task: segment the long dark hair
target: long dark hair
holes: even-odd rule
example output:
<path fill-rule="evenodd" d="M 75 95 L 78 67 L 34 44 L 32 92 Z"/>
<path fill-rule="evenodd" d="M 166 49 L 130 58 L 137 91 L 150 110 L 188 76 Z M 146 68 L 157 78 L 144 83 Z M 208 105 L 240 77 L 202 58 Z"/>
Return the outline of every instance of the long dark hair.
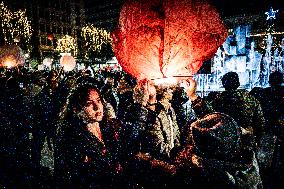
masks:
<path fill-rule="evenodd" d="M 94 90 L 98 92 L 100 98 L 105 110 L 105 104 L 106 104 L 101 94 L 100 95 L 100 90 L 98 89 L 96 85 L 87 83 L 88 84 L 81 84 L 77 86 L 77 87 L 73 89 L 67 99 L 66 103 L 62 109 L 61 113 L 60 114 L 60 119 L 63 120 L 70 119 L 70 118 L 75 116 L 74 114 L 74 110 L 81 110 L 82 108 L 85 104 L 87 100 L 88 94 L 90 90 Z"/>

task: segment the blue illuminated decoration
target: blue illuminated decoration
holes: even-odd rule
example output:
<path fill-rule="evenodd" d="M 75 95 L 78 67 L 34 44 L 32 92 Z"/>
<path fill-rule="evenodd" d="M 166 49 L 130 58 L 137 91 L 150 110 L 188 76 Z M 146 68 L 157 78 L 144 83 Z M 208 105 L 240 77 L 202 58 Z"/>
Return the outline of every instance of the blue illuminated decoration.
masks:
<path fill-rule="evenodd" d="M 277 10 L 274 11 L 272 7 L 271 7 L 269 11 L 270 12 L 265 12 L 266 16 L 267 14 L 267 19 L 265 20 L 276 19 L 276 13 L 279 11 Z"/>

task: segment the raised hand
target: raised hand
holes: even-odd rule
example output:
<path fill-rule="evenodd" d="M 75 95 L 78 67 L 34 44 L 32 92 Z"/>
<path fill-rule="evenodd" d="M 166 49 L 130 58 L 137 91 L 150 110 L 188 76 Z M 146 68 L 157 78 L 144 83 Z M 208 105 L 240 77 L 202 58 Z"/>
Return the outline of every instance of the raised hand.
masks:
<path fill-rule="evenodd" d="M 184 87 L 186 92 L 188 96 L 191 100 L 192 101 L 193 101 L 198 97 L 196 93 L 197 86 L 197 82 L 192 78 L 191 77 L 186 80 L 183 80 L 181 84 L 182 87 Z"/>

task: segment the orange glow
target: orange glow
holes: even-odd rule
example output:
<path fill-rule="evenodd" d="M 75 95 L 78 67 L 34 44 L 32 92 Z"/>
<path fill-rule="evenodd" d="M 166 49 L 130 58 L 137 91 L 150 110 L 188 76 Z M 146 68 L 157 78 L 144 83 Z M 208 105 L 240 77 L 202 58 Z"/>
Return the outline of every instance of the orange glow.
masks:
<path fill-rule="evenodd" d="M 9 68 L 11 68 L 17 66 L 17 63 L 15 59 L 12 55 L 8 56 L 7 56 L 5 60 L 3 62 L 3 66 Z"/>
<path fill-rule="evenodd" d="M 18 46 L 14 45 L 5 45 L 1 47 L 0 48 L 0 65 L 4 67 L 10 68 L 15 67 L 19 65 L 23 65 L 25 61 L 25 57 L 22 51 Z"/>

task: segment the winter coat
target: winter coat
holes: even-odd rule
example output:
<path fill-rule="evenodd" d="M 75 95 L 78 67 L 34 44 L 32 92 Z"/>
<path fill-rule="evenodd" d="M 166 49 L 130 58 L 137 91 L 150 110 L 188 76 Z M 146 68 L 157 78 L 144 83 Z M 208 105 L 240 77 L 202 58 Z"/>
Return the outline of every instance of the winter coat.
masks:
<path fill-rule="evenodd" d="M 85 124 L 77 118 L 73 118 L 69 122 L 61 123 L 58 132 L 58 138 L 55 146 L 55 173 L 61 185 L 65 187 L 73 188 L 102 187 L 100 186 L 112 187 L 113 182 L 110 181 L 114 179 L 116 170 L 120 165 L 119 163 L 122 150 L 120 134 L 121 124 L 118 120 L 111 120 L 100 125 L 104 143 L 100 141 L 85 128 Z"/>
<path fill-rule="evenodd" d="M 145 131 L 148 126 L 149 120 L 153 118 L 154 116 L 154 112 L 138 103 L 133 103 L 131 106 L 126 109 L 124 109 L 125 113 L 125 118 L 126 116 L 127 121 L 125 125 L 125 132 L 124 136 L 125 138 L 128 142 L 126 145 L 126 147 L 130 156 L 144 150 L 146 148 L 142 145 L 145 144 Z"/>
<path fill-rule="evenodd" d="M 264 115 L 265 119 L 266 117 L 267 123 L 271 126 L 267 126 L 269 127 L 269 130 L 281 116 L 284 116 L 284 87 L 282 86 L 276 86 L 274 87 L 269 87 L 264 89 L 261 104 L 263 109 Z"/>
<path fill-rule="evenodd" d="M 0 116 L 1 114 L 0 133 L 1 142 L 0 145 L 0 151 L 1 159 L 5 156 L 4 160 L 19 164 L 19 166 L 22 166 L 22 161 L 28 161 L 29 157 L 29 149 L 26 147 L 29 143 L 28 132 L 30 132 L 29 126 L 26 123 L 26 119 L 24 103 L 23 98 L 23 90 L 16 88 L 11 89 L 6 89 L 2 98 Z"/>
<path fill-rule="evenodd" d="M 29 126 L 26 121 L 27 116 L 24 104 L 23 97 L 23 91 L 15 86 L 15 88 L 10 88 L 0 92 L 1 93 L 0 98 L 1 98 L 0 109 L 1 122 L 0 125 L 0 167 L 1 173 L 0 184 L 1 188 L 30 188 L 30 180 L 28 179 L 30 175 L 30 146 L 29 134 L 30 130 Z"/>
<path fill-rule="evenodd" d="M 118 106 L 117 117 L 124 123 L 126 123 L 131 121 L 131 117 L 128 116 L 128 111 L 134 103 L 133 98 L 133 92 L 131 91 L 127 91 L 127 92 L 120 94 L 118 94 L 119 99 L 119 103 L 120 102 Z"/>
<path fill-rule="evenodd" d="M 237 123 L 243 128 L 249 131 L 252 131 L 258 145 L 263 134 L 265 127 L 265 121 L 262 109 L 260 104 L 258 100 L 251 95 L 245 90 L 234 90 L 232 91 L 226 91 L 222 92 L 217 100 L 213 102 L 213 106 L 215 110 L 229 115 L 234 118 Z"/>
<path fill-rule="evenodd" d="M 178 123 L 180 131 L 182 131 L 183 127 L 189 122 L 191 122 L 196 119 L 195 113 L 194 112 L 191 107 L 191 102 L 187 96 L 186 95 L 183 88 L 178 88 L 174 91 L 173 96 L 173 97 L 171 101 L 172 106 L 176 114 L 177 123 Z"/>
<path fill-rule="evenodd" d="M 172 107 L 170 107 L 168 111 L 164 108 L 162 104 L 158 103 L 155 110 L 156 116 L 149 124 L 151 124 L 150 125 L 147 131 L 146 129 L 146 134 L 148 141 L 148 149 L 152 156 L 161 159 L 169 159 L 171 155 L 171 150 L 175 148 L 180 146 L 180 133 L 178 125 L 176 120 L 176 116 L 174 111 Z"/>
<path fill-rule="evenodd" d="M 185 148 L 185 150 L 180 153 L 181 155 L 179 156 L 177 176 L 179 180 L 177 184 L 178 187 L 182 187 L 199 188 L 218 189 L 222 188 L 231 189 L 252 189 L 261 188 L 262 186 L 261 178 L 260 177 L 258 164 L 253 151 L 240 152 L 237 158 L 228 157 L 223 159 L 224 158 L 210 158 L 199 155 L 192 150 L 192 148 Z M 241 156 L 244 152 L 247 156 Z"/>
<path fill-rule="evenodd" d="M 274 152 L 273 157 L 270 174 L 270 181 L 272 188 L 279 189 L 284 188 L 284 181 L 283 183 L 284 175 L 284 131 L 284 116 L 281 117 L 281 118 L 276 121 L 275 130 L 277 134 L 277 138 Z"/>
<path fill-rule="evenodd" d="M 215 111 L 227 114 L 234 118 L 237 123 L 246 131 L 248 131 L 248 134 L 244 135 L 244 145 L 251 148 L 255 149 L 255 142 L 260 145 L 260 140 L 263 134 L 265 127 L 265 121 L 262 109 L 260 104 L 258 100 L 251 95 L 245 90 L 235 90 L 231 91 L 225 91 L 220 94 L 219 97 L 212 102 L 213 109 L 207 105 L 205 101 L 200 98 L 196 99 L 192 104 L 194 110 L 199 118 L 206 114 Z"/>

